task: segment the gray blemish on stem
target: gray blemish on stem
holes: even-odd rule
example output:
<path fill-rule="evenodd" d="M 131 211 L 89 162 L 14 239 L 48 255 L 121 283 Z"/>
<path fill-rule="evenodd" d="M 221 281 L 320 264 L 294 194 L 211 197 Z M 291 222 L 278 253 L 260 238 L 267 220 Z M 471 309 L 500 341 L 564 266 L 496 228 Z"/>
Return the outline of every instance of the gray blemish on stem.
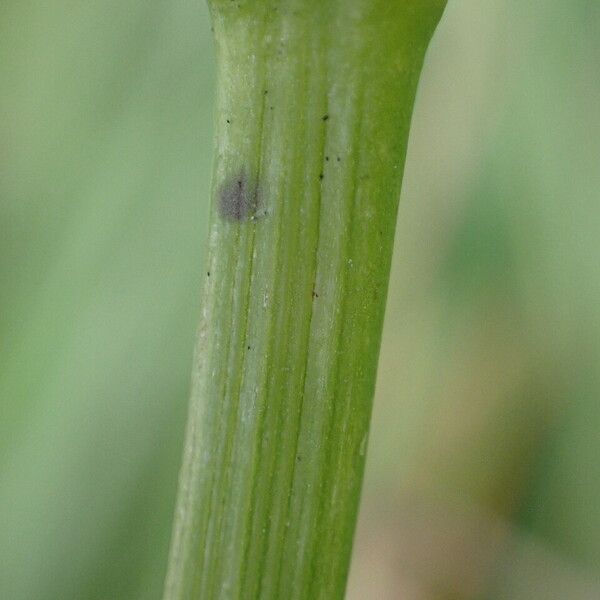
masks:
<path fill-rule="evenodd" d="M 218 198 L 219 215 L 225 220 L 236 222 L 242 222 L 253 220 L 258 217 L 259 200 L 258 193 L 258 186 L 248 178 L 247 173 L 243 170 L 235 176 L 226 179 L 219 189 Z"/>

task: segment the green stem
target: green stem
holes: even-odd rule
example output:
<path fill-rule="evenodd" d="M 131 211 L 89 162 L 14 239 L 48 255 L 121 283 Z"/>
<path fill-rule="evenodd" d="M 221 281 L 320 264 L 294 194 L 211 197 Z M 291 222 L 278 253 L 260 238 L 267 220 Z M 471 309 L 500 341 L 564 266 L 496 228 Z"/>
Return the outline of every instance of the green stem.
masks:
<path fill-rule="evenodd" d="M 359 500 L 400 187 L 414 95 L 426 48 L 446 0 L 211 0 L 210 4 L 218 57 L 218 84 L 215 161 L 208 261 L 196 355 L 186 444 L 164 600 L 260 599 L 334 599 L 343 597 Z"/>

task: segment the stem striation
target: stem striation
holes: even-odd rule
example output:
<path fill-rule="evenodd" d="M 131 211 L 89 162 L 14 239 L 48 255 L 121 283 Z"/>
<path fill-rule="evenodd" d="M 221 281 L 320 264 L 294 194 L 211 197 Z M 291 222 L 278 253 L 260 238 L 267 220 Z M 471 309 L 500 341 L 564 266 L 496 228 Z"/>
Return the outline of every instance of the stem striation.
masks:
<path fill-rule="evenodd" d="M 210 0 L 218 62 L 216 144 L 208 254 L 186 442 L 164 600 L 260 599 L 336 600 L 344 594 L 362 478 L 402 173 L 414 97 L 427 44 L 443 11 L 445 0 Z"/>

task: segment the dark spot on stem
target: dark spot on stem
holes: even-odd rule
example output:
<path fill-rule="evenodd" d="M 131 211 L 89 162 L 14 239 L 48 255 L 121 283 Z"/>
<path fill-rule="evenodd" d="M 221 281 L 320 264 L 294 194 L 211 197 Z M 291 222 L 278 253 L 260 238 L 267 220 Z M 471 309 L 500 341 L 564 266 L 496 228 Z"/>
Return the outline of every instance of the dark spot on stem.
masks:
<path fill-rule="evenodd" d="M 325 114 L 322 118 L 323 121 L 327 121 L 329 119 L 329 115 L 327 114 Z"/>
<path fill-rule="evenodd" d="M 323 172 L 322 174 L 321 172 L 319 175 L 319 180 L 323 180 L 324 176 Z"/>
<path fill-rule="evenodd" d="M 218 196 L 218 205 L 220 216 L 225 220 L 237 222 L 242 222 L 256 219 L 259 202 L 257 184 L 249 179 L 245 171 L 241 171 L 238 175 L 227 180 L 221 185 Z"/>
<path fill-rule="evenodd" d="M 208 271 L 207 274 L 208 277 L 210 277 L 210 271 Z"/>

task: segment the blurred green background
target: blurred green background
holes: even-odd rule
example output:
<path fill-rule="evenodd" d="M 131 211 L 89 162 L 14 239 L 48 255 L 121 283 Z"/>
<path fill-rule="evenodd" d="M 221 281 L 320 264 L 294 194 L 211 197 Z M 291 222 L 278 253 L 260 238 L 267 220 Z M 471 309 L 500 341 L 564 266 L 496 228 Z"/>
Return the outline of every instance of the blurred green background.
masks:
<path fill-rule="evenodd" d="M 362 508 L 348 594 L 350 600 L 502 599 L 507 600 L 600 599 L 600 2 L 589 0 L 451 0 L 427 59 L 416 107 L 403 191 Z M 101 2 L 2 0 L 0 7 L 0 599 L 5 600 L 159 600 L 164 575 L 183 434 L 205 238 L 212 140 L 213 58 L 207 12 L 202 0 L 105 0 Z"/>

